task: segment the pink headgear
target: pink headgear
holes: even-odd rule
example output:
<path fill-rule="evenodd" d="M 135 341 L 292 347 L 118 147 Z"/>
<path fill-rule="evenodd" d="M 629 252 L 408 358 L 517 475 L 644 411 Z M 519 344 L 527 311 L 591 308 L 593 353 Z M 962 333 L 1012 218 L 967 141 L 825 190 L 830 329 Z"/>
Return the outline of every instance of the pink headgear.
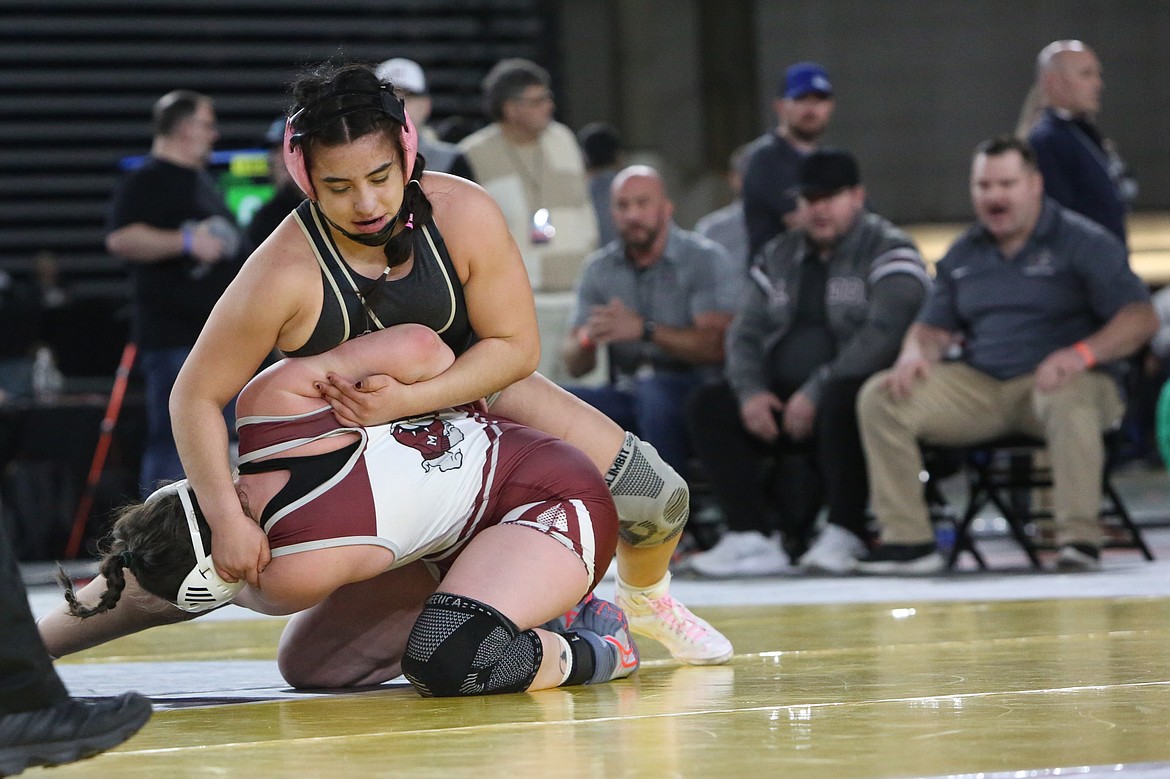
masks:
<path fill-rule="evenodd" d="M 403 125 L 400 138 L 404 154 L 403 177 L 404 185 L 409 183 L 416 159 L 418 146 L 418 133 L 404 106 L 403 101 L 395 97 L 389 86 L 383 85 L 375 90 L 358 90 L 344 91 L 328 95 L 293 113 L 286 122 L 283 143 L 283 157 L 288 172 L 299 188 L 313 200 L 317 198 L 305 161 L 303 150 L 300 144 L 293 145 L 293 140 L 304 135 L 307 130 L 294 131 L 294 123 L 308 108 L 317 106 L 326 101 L 336 101 L 348 97 L 367 97 L 366 101 L 349 102 L 316 118 L 315 127 L 319 127 L 349 114 L 364 110 L 379 110 Z"/>

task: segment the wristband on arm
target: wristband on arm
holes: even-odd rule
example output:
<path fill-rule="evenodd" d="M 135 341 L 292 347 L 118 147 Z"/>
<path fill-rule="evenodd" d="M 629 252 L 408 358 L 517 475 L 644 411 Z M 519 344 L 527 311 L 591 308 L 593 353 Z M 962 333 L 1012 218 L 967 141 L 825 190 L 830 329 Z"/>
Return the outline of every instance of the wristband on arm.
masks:
<path fill-rule="evenodd" d="M 192 252 L 193 246 L 193 231 L 189 229 L 181 229 L 182 237 L 182 253 L 189 256 Z"/>
<path fill-rule="evenodd" d="M 1097 359 L 1095 354 L 1089 345 L 1083 341 L 1078 341 L 1072 347 L 1084 361 L 1086 370 L 1091 369 L 1097 364 Z"/>

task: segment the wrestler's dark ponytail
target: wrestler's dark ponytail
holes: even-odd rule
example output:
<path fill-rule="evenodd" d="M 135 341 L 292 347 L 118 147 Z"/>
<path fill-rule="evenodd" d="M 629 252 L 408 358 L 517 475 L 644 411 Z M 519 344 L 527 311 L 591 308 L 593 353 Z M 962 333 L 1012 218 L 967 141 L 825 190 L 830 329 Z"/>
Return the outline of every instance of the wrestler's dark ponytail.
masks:
<path fill-rule="evenodd" d="M 402 206 L 397 218 L 402 229 L 385 244 L 384 249 L 388 267 L 393 268 L 407 261 L 412 253 L 414 236 L 417 230 L 430 221 L 432 214 L 432 206 L 421 187 L 420 181 L 424 171 L 426 162 L 424 157 L 420 152 L 416 157 L 410 180 L 404 190 Z"/>
<path fill-rule="evenodd" d="M 59 564 L 56 579 L 64 591 L 64 596 L 68 606 L 68 614 L 84 619 L 115 608 L 125 586 L 125 578 L 123 570 L 126 565 L 126 559 L 119 553 L 106 555 L 102 560 L 99 570 L 105 579 L 107 587 L 100 597 L 98 603 L 92 606 L 85 606 L 77 598 L 72 581 Z"/>
<path fill-rule="evenodd" d="M 72 582 L 62 569 L 58 568 L 57 580 L 61 584 L 70 615 L 85 619 L 115 608 L 126 586 L 125 570 L 129 569 L 144 590 L 173 603 L 183 580 L 194 564 L 194 556 L 189 543 L 185 516 L 177 494 L 168 494 L 148 504 L 131 504 L 120 509 L 110 534 L 100 545 L 101 555 L 99 570 L 108 585 L 96 604 L 88 606 L 79 602 Z"/>

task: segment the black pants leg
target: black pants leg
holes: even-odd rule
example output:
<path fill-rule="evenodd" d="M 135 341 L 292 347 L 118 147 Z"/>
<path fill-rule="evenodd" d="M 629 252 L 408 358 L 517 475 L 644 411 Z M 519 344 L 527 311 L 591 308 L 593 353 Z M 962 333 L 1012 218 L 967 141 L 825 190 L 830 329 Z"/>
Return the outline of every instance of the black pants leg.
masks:
<path fill-rule="evenodd" d="M 794 562 L 807 550 L 813 538 L 817 516 L 825 500 L 825 487 L 818 463 L 816 445 L 814 440 L 795 442 L 782 435 L 778 443 L 776 459 L 771 472 L 770 486 L 774 501 L 779 510 L 779 524 L 783 537 L 783 547 Z"/>
<path fill-rule="evenodd" d="M 724 513 L 729 530 L 771 532 L 774 524 L 766 497 L 768 493 L 765 478 L 772 452 L 769 446 L 748 433 L 741 424 L 738 402 L 727 383 L 721 383 L 700 387 L 693 393 L 687 404 L 687 423 L 695 453 L 710 480 L 711 488 Z"/>
<path fill-rule="evenodd" d="M 28 604 L 27 597 L 6 532 L 0 526 L 0 591 L 3 599 L 0 603 L 0 716 L 48 707 L 66 701 L 69 696 L 55 669 L 38 633 Z"/>
<path fill-rule="evenodd" d="M 865 458 L 860 438 L 856 409 L 856 397 L 865 379 L 844 379 L 831 382 L 826 385 L 817 414 L 816 431 L 818 447 L 818 458 L 827 493 L 828 521 L 852 532 L 863 540 L 867 540 L 866 515 L 868 500 L 868 484 Z"/>

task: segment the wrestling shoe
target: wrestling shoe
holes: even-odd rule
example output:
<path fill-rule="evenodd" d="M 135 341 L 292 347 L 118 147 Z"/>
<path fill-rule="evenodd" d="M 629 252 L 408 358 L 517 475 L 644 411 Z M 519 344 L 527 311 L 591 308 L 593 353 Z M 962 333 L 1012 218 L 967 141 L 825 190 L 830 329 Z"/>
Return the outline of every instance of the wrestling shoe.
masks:
<path fill-rule="evenodd" d="M 588 603 L 596 597 L 594 593 L 590 592 L 577 604 L 566 612 L 542 624 L 539 627 L 550 632 L 562 634 L 566 633 L 570 627 L 576 622 L 579 615 Z"/>
<path fill-rule="evenodd" d="M 141 728 L 150 718 L 152 709 L 148 699 L 135 693 L 127 693 L 118 697 L 93 701 L 70 699 L 51 707 L 0 716 L 0 776 L 16 775 L 31 766 L 53 766 L 89 758 L 122 743 Z"/>
<path fill-rule="evenodd" d="M 725 663 L 733 657 L 734 651 L 729 640 L 704 620 L 695 615 L 684 605 L 671 597 L 665 585 L 661 587 L 661 595 L 653 597 L 643 592 L 633 591 L 619 579 L 616 586 L 616 602 L 627 616 L 630 628 L 635 634 L 653 639 L 665 646 L 676 660 L 693 665 L 712 665 Z"/>
<path fill-rule="evenodd" d="M 594 651 L 595 672 L 584 684 L 598 684 L 629 676 L 638 668 L 640 660 L 639 651 L 630 634 L 630 627 L 625 615 L 619 607 L 590 593 L 573 609 L 560 618 L 567 626 L 567 632 L 576 634 L 585 640 Z"/>

